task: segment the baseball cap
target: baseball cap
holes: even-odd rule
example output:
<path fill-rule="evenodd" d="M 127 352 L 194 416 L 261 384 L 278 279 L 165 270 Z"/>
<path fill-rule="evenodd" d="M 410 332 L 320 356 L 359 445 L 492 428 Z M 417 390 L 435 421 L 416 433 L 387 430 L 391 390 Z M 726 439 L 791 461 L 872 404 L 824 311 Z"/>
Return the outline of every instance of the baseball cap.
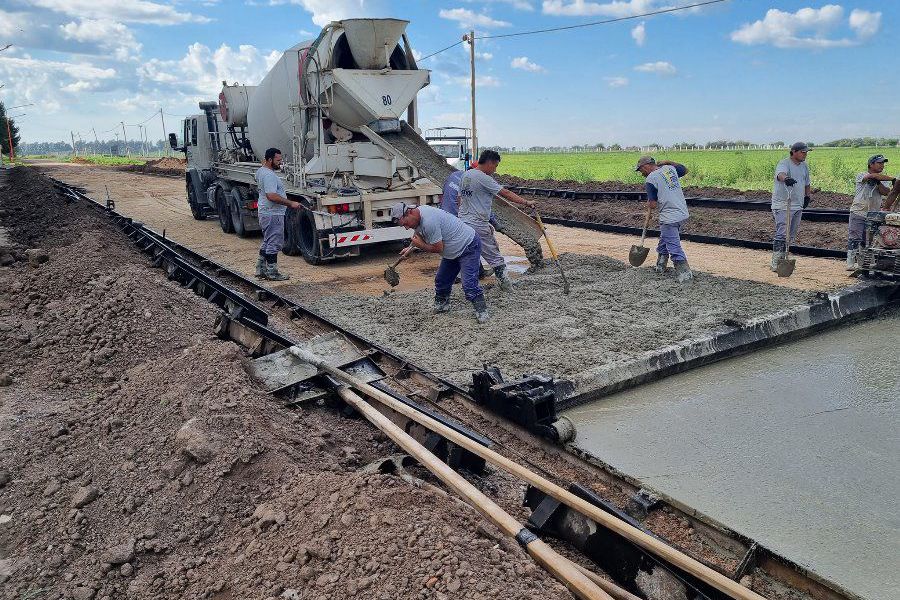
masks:
<path fill-rule="evenodd" d="M 639 171 L 642 166 L 649 164 L 657 164 L 654 158 L 650 156 L 645 155 L 640 157 L 637 162 L 635 169 L 635 171 Z"/>
<path fill-rule="evenodd" d="M 883 155 L 880 154 L 871 156 L 868 160 L 868 165 L 870 166 L 876 163 L 886 163 L 889 161 Z"/>
<path fill-rule="evenodd" d="M 790 149 L 791 152 L 804 151 L 808 151 L 809 149 L 808 145 L 803 142 L 795 142 Z"/>
<path fill-rule="evenodd" d="M 408 205 L 404 202 L 397 202 L 392 206 L 390 211 L 390 215 L 392 222 L 396 223 L 405 215 L 407 211 L 413 208 L 417 208 L 414 206 Z"/>

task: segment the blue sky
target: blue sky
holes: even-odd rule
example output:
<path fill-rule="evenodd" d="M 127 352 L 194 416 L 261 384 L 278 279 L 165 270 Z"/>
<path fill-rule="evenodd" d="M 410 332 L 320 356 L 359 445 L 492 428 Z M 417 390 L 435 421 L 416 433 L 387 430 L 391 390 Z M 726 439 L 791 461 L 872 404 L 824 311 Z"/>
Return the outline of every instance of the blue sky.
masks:
<path fill-rule="evenodd" d="M 741 138 L 756 142 L 803 139 L 818 142 L 839 137 L 867 135 L 896 136 L 900 131 L 900 108 L 893 85 L 896 49 L 884 25 L 897 20 L 900 3 L 857 0 L 838 2 L 734 0 L 702 9 L 562 32 L 477 41 L 479 139 L 482 144 L 512 146 L 619 143 L 624 145 Z M 170 132 L 176 130 L 177 116 L 195 112 L 198 100 L 216 98 L 223 79 L 255 85 L 284 48 L 313 36 L 328 20 L 358 16 L 390 16 L 411 20 L 407 33 L 420 57 L 458 41 L 470 27 L 485 36 L 576 24 L 691 3 L 687 0 L 495 0 L 491 2 L 418 0 L 282 0 L 175 2 L 159 0 L 0 0 L 0 46 L 14 45 L 0 54 L 0 97 L 8 106 L 34 103 L 19 121 L 24 141 L 69 140 L 69 130 L 110 139 L 119 121 L 137 125 L 162 106 Z M 431 85 L 420 93 L 423 126 L 468 124 L 468 49 L 459 45 L 419 65 L 432 70 Z M 163 137 L 158 116 L 146 122 L 151 138 Z M 129 126 L 128 135 L 136 137 L 139 128 Z"/>

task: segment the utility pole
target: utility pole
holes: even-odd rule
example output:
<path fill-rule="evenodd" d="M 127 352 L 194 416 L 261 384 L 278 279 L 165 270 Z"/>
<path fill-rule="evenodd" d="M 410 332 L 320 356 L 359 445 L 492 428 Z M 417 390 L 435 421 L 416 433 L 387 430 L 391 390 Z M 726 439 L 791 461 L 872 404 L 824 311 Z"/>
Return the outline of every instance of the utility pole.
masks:
<path fill-rule="evenodd" d="M 78 156 L 77 155 L 77 149 L 75 144 L 74 135 L 74 134 L 71 130 L 70 133 L 72 143 L 73 153 L 73 158 Z"/>
<path fill-rule="evenodd" d="M 160 106 L 159 112 L 162 123 L 163 135 L 163 148 L 167 157 L 169 154 L 169 145 L 167 142 L 167 134 L 165 124 L 163 110 Z"/>
<path fill-rule="evenodd" d="M 472 153 L 471 162 L 477 161 L 478 153 L 477 133 L 476 124 L 475 95 L 475 41 L 474 30 L 471 30 L 469 33 L 463 36 L 463 41 L 468 41 L 470 48 L 471 93 L 471 137 Z"/>
<path fill-rule="evenodd" d="M 92 131 L 95 138 L 95 143 L 94 152 L 95 156 L 100 149 L 99 143 L 96 132 L 94 127 L 92 127 Z"/>
<path fill-rule="evenodd" d="M 140 152 L 142 156 L 145 155 L 144 139 L 143 130 L 143 126 L 142 124 L 138 124 L 139 131 L 140 147 Z"/>
<path fill-rule="evenodd" d="M 127 134 L 126 134 L 124 121 L 120 122 L 122 128 L 125 147 L 125 155 L 128 156 L 128 147 Z"/>
<path fill-rule="evenodd" d="M 5 118 L 7 128 L 8 140 L 8 144 L 10 156 L 10 164 L 14 163 L 15 157 L 12 136 L 11 137 L 10 119 L 8 113 Z"/>

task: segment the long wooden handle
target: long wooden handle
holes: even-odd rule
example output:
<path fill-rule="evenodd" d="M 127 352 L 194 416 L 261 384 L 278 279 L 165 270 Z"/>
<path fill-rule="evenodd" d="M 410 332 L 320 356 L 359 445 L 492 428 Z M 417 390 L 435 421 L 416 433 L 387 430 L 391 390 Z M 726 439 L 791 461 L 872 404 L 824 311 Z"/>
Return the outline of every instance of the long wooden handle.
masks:
<path fill-rule="evenodd" d="M 583 514 L 602 526 L 617 533 L 644 549 L 688 572 L 736 600 L 766 600 L 763 596 L 745 587 L 636 527 L 606 512 L 515 462 L 477 443 L 430 417 L 398 401 L 388 394 L 339 369 L 327 364 L 319 358 L 297 347 L 293 347 L 289 350 L 300 359 L 314 365 L 406 417 L 539 489 L 548 495 Z"/>
<path fill-rule="evenodd" d="M 407 259 L 411 254 L 415 252 L 415 247 L 413 250 L 406 254 L 399 257 L 391 266 L 391 268 L 393 268 L 397 267 L 400 263 Z"/>
<path fill-rule="evenodd" d="M 524 529 L 520 523 L 489 498 L 375 408 L 347 387 L 341 387 L 338 391 L 340 397 L 390 438 L 480 513 L 510 537 L 516 538 Z M 573 563 L 558 554 L 545 543 L 532 534 L 524 547 L 531 557 L 580 598 L 591 600 L 614 600 L 605 592 Z"/>
<path fill-rule="evenodd" d="M 786 220 L 786 235 L 785 260 L 789 259 L 789 254 L 791 242 L 791 197 L 789 196 L 787 201 Z"/>
<path fill-rule="evenodd" d="M 642 600 L 642 599 L 613 583 L 601 577 L 589 570 L 576 563 L 573 563 L 581 572 L 603 590 L 611 595 L 614 600 Z"/>
<path fill-rule="evenodd" d="M 651 215 L 651 211 L 648 203 L 648 206 L 643 227 L 640 245 L 643 246 L 644 244 L 645 238 Z"/>
<path fill-rule="evenodd" d="M 539 215 L 535 211 L 535 219 L 538 224 L 541 231 L 546 241 L 552 257 L 555 261 L 558 260 L 558 255 L 556 251 L 555 247 L 552 241 L 549 237 L 547 233 L 546 229 Z"/>

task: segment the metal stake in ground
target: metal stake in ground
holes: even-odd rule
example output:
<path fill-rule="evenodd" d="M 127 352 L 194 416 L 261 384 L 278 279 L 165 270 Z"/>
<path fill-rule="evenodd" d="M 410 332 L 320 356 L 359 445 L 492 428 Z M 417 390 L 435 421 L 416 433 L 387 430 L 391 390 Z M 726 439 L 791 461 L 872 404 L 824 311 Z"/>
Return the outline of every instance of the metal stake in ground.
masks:
<path fill-rule="evenodd" d="M 535 211 L 534 213 L 535 219 L 546 241 L 552 257 L 561 275 L 563 282 L 563 290 L 566 295 L 570 293 L 570 286 L 564 271 L 562 267 L 554 245 L 547 233 L 539 214 Z"/>
<path fill-rule="evenodd" d="M 779 277 L 790 277 L 795 269 L 796 259 L 788 259 L 791 242 L 791 199 L 789 196 L 787 203 L 786 212 L 786 236 L 785 257 L 779 261 L 776 267 L 776 272 Z"/>
<path fill-rule="evenodd" d="M 640 267 L 646 259 L 649 251 L 649 248 L 644 247 L 644 244 L 646 233 L 650 218 L 650 207 L 648 203 L 645 219 L 642 232 L 640 245 L 632 245 L 629 254 L 629 263 L 634 267 Z"/>

